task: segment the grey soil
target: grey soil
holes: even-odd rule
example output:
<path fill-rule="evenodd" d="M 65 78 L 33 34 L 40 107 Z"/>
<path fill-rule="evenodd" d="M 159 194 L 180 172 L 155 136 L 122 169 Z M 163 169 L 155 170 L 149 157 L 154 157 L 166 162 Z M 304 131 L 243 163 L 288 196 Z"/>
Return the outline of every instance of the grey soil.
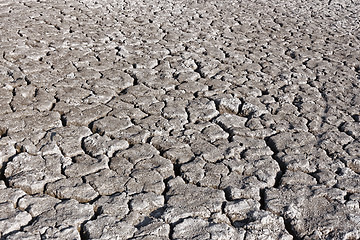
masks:
<path fill-rule="evenodd" d="M 360 5 L 358 1 L 344 0 L 289 0 L 242 0 L 178 0 L 108 0 L 104 1 L 82 0 L 0 0 L 0 238 L 6 240 L 79 239 L 129 239 L 138 240 L 193 239 L 234 240 L 283 239 L 360 239 Z"/>

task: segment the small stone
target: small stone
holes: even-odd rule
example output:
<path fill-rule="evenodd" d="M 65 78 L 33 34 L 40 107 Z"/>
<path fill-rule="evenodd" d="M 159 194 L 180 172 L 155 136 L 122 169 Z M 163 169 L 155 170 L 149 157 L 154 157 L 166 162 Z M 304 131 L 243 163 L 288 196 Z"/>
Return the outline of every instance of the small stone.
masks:
<path fill-rule="evenodd" d="M 118 192 L 123 192 L 125 189 L 125 184 L 129 181 L 129 177 L 125 176 L 118 175 L 116 172 L 109 169 L 104 169 L 94 173 L 90 174 L 84 177 L 85 181 L 89 184 L 101 195 L 111 195 Z"/>
<path fill-rule="evenodd" d="M 222 114 L 227 112 L 230 113 L 236 114 L 240 111 L 239 110 L 241 104 L 241 100 L 235 97 L 232 97 L 231 95 L 229 96 L 222 97 L 220 98 L 215 100 L 217 103 L 219 107 L 219 112 Z"/>
<path fill-rule="evenodd" d="M 136 231 L 135 227 L 125 222 L 119 220 L 117 217 L 113 216 L 102 215 L 95 220 L 88 221 L 84 226 L 84 232 L 87 238 L 94 239 L 117 239 L 115 238 L 127 239 L 131 238 Z"/>
<path fill-rule="evenodd" d="M 302 172 L 300 172 L 286 171 L 284 175 L 281 178 L 280 185 L 316 185 L 317 183 L 317 182 L 316 178 L 312 177 L 312 176 Z"/>
<path fill-rule="evenodd" d="M 150 170 L 158 172 L 162 177 L 163 179 L 167 179 L 174 176 L 174 171 L 172 161 L 167 158 L 155 155 L 152 158 L 143 160 L 137 163 L 134 168 L 140 170 Z"/>
<path fill-rule="evenodd" d="M 16 154 L 16 150 L 14 146 L 15 142 L 11 141 L 12 140 L 8 137 L 3 137 L 5 138 L 0 138 L 0 170 L 3 166 L 3 163 L 8 161 L 9 157 L 13 156 Z"/>
<path fill-rule="evenodd" d="M 216 125 L 212 125 L 210 126 L 205 128 L 202 132 L 210 142 L 214 142 L 217 140 L 222 139 L 226 139 L 229 137 L 229 133 L 225 132 L 220 126 Z"/>
<path fill-rule="evenodd" d="M 94 207 L 94 209 L 98 214 L 111 215 L 118 217 L 120 219 L 124 217 L 128 214 L 129 210 L 129 204 L 128 206 L 129 197 L 124 192 L 122 193 L 118 193 L 108 196 L 102 196 L 93 203 Z"/>
<path fill-rule="evenodd" d="M 260 204 L 259 202 L 252 199 L 243 199 L 239 200 L 233 201 L 226 203 L 224 210 L 226 214 L 231 220 L 235 225 L 237 221 L 240 222 L 246 219 L 247 219 L 249 213 L 255 210 L 260 210 Z"/>
<path fill-rule="evenodd" d="M 19 199 L 18 204 L 19 209 L 25 211 L 25 210 L 30 213 L 32 217 L 35 217 L 43 213 L 52 209 L 54 209 L 55 205 L 61 202 L 62 201 L 58 199 L 50 196 L 48 195 L 38 194 L 33 196 L 27 195 Z"/>
<path fill-rule="evenodd" d="M 94 199 L 98 196 L 98 193 L 87 183 L 83 183 L 83 180 L 80 178 L 65 178 L 67 179 L 62 179 L 52 183 L 47 183 L 45 193 L 50 195 L 59 199 L 74 199 L 80 202 L 88 202 Z"/>
<path fill-rule="evenodd" d="M 177 148 L 178 147 L 171 148 L 166 151 L 163 156 L 170 160 L 174 163 L 176 163 L 180 164 L 185 163 L 189 161 L 194 157 L 194 153 L 192 151 L 190 146 L 183 146 L 185 147 L 181 147 Z"/>
<path fill-rule="evenodd" d="M 230 239 L 237 239 L 241 240 L 244 239 L 245 231 L 238 230 L 228 225 L 224 224 L 218 224 L 206 221 L 200 218 L 188 218 L 175 225 L 173 235 L 174 239 L 217 239 L 221 240 Z"/>
<path fill-rule="evenodd" d="M 69 226 L 71 227 L 64 227 L 48 228 L 42 236 L 43 239 L 50 239 L 57 240 L 55 239 L 62 240 L 80 240 L 81 238 L 79 231 L 75 227 Z"/>
<path fill-rule="evenodd" d="M 190 104 L 187 108 L 188 113 L 189 111 L 189 116 L 190 122 L 204 121 L 208 121 L 213 118 L 217 116 L 219 113 L 216 109 L 216 107 L 215 103 L 204 98 L 201 98 L 201 99 L 193 101 Z"/>
<path fill-rule="evenodd" d="M 170 233 L 170 225 L 166 223 L 161 220 L 153 220 L 148 224 L 146 225 L 141 227 L 134 235 L 135 239 L 155 239 L 153 238 L 160 239 L 168 239 L 168 237 Z"/>
<path fill-rule="evenodd" d="M 269 138 L 269 145 L 277 151 L 281 151 L 284 150 L 288 148 L 296 148 L 307 145 L 316 143 L 316 141 L 315 137 L 311 133 L 303 132 L 285 132 L 273 136 Z"/>
<path fill-rule="evenodd" d="M 225 200 L 225 196 L 223 191 L 210 188 L 197 187 L 197 186 L 190 184 L 185 184 L 183 180 L 178 177 L 174 179 L 169 181 L 168 184 L 169 190 L 166 194 L 168 199 L 167 203 L 167 207 L 163 216 L 165 221 L 172 223 L 176 222 L 182 218 L 193 217 L 199 217 L 206 218 L 210 217 L 212 213 L 221 212 L 222 204 Z"/>
<path fill-rule="evenodd" d="M 81 143 L 83 138 L 92 134 L 89 128 L 85 127 L 67 126 L 68 127 L 56 128 L 51 131 L 47 133 L 43 141 L 45 142 L 38 143 L 42 146 L 49 144 L 53 142 L 58 146 L 62 154 L 66 157 L 72 157 L 84 153 L 81 147 Z"/>
<path fill-rule="evenodd" d="M 130 148 L 118 154 L 129 160 L 129 162 L 133 163 L 134 164 L 140 161 L 145 159 L 149 159 L 153 157 L 154 156 L 159 154 L 159 151 L 151 145 L 146 143 L 144 144 L 137 144 Z"/>
<path fill-rule="evenodd" d="M 255 240 L 260 238 L 263 239 L 269 239 L 293 240 L 293 236 L 289 234 L 285 228 L 284 220 L 280 217 L 273 214 L 269 212 L 263 211 L 253 211 L 250 216 L 250 222 L 245 226 L 247 239 Z"/>
<path fill-rule="evenodd" d="M 38 215 L 34 222 L 30 226 L 26 226 L 24 230 L 31 232 L 38 232 L 43 235 L 49 228 L 54 227 L 64 228 L 70 226 L 72 226 L 79 230 L 81 224 L 85 221 L 89 220 L 94 215 L 94 211 L 92 206 L 88 204 L 81 204 L 75 200 L 71 199 L 69 200 L 65 200 L 56 205 L 55 205 L 54 209 L 49 210 Z"/>
<path fill-rule="evenodd" d="M 6 239 L 9 240 L 16 240 L 20 239 L 25 240 L 41 240 L 41 237 L 39 233 L 33 233 L 27 232 L 15 231 L 14 233 L 7 236 Z"/>
<path fill-rule="evenodd" d="M 39 156 L 34 156 L 27 153 L 20 153 L 12 159 L 12 161 L 8 163 L 5 169 L 4 175 L 8 178 L 9 183 L 11 186 L 18 187 L 27 192 L 31 194 L 38 193 L 42 192 L 46 183 L 52 182 L 60 179 L 65 177 L 61 173 L 61 167 L 60 163 L 51 160 L 54 159 L 45 159 Z"/>
<path fill-rule="evenodd" d="M 145 191 L 146 192 L 153 192 L 157 194 L 161 194 L 165 189 L 165 184 L 164 184 L 162 176 L 157 172 L 153 172 L 150 170 L 146 169 L 142 169 L 140 170 L 135 170 L 130 174 L 131 178 L 126 184 L 126 189 L 127 193 L 132 194 Z"/>
<path fill-rule="evenodd" d="M 126 117 L 117 118 L 112 116 L 107 116 L 97 121 L 95 121 L 92 125 L 92 131 L 101 135 L 105 134 L 109 136 L 114 136 L 119 132 L 133 125 L 130 118 L 126 116 Z"/>
<path fill-rule="evenodd" d="M 135 196 L 134 196 L 132 200 L 130 200 L 129 204 L 131 211 L 129 215 L 128 217 L 127 215 L 127 220 L 133 217 L 132 222 L 135 224 L 142 220 L 146 221 L 146 220 L 150 214 L 150 216 L 158 212 L 162 212 L 165 200 L 164 201 L 164 196 L 160 195 L 150 192 L 146 193 L 141 193 Z"/>
<path fill-rule="evenodd" d="M 9 202 L 13 203 L 14 206 L 16 206 L 19 199 L 26 195 L 26 194 L 23 190 L 14 188 L 7 188 L 4 182 L 2 181 L 0 181 L 1 186 L 0 187 L 0 203 L 5 202 Z"/>
<path fill-rule="evenodd" d="M 198 156 L 202 156 L 204 159 L 205 160 L 209 162 L 215 162 L 218 160 L 223 158 L 223 152 L 215 146 L 212 144 L 204 140 L 198 139 L 200 140 L 195 141 L 191 144 L 191 148 L 193 153 Z"/>
<path fill-rule="evenodd" d="M 2 214 L 2 216 L 0 220 L 0 236 L 3 235 L 7 234 L 13 231 L 20 230 L 21 227 L 24 226 L 29 223 L 32 218 L 30 214 L 24 211 L 22 211 L 15 209 L 13 204 L 10 202 L 3 202 L 1 203 L 0 204 L 0 211 Z"/>
<path fill-rule="evenodd" d="M 227 130 L 230 130 L 236 128 L 244 128 L 247 118 L 241 117 L 233 114 L 225 113 L 223 114 L 222 114 L 217 118 L 215 119 L 215 123 L 219 124 L 221 127 Z"/>
<path fill-rule="evenodd" d="M 87 126 L 92 122 L 102 117 L 106 116 L 107 113 L 111 111 L 111 108 L 105 105 L 99 104 L 95 104 L 93 105 L 80 105 L 76 107 L 71 108 L 69 112 L 63 115 L 63 119 L 66 121 L 66 125 L 85 126 Z"/>
<path fill-rule="evenodd" d="M 91 156 L 95 157 L 102 154 L 106 154 L 108 157 L 112 157 L 115 151 L 116 152 L 120 150 L 123 150 L 129 147 L 129 143 L 127 141 L 123 140 L 113 140 L 106 136 L 101 136 L 98 134 L 94 134 L 94 135 L 87 137 L 83 140 L 85 151 L 91 155 Z"/>
<path fill-rule="evenodd" d="M 108 163 L 109 159 L 105 156 L 101 155 L 95 158 L 91 157 L 88 155 L 83 154 L 81 155 L 75 156 L 73 159 L 73 163 L 65 167 L 65 168 L 64 172 L 66 176 L 71 177 L 75 177 L 82 176 L 99 171 L 99 170 L 108 168 Z"/>

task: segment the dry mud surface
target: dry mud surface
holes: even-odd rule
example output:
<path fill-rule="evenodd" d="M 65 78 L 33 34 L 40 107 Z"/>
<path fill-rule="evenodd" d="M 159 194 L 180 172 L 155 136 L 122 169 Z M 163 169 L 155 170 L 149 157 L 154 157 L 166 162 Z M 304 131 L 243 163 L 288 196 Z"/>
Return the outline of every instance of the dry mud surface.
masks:
<path fill-rule="evenodd" d="M 0 239 L 137 239 L 241 239 L 360 239 L 360 233 L 360 28 L 360 6 L 358 1 L 342 0 L 286 1 L 178 0 L 110 0 L 104 1 L 0 0 Z"/>

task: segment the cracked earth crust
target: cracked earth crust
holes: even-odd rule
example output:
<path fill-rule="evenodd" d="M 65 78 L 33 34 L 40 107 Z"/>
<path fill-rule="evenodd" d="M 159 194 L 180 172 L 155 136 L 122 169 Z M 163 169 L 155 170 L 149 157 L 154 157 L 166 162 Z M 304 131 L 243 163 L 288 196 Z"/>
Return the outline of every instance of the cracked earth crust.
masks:
<path fill-rule="evenodd" d="M 147 239 L 238 239 L 242 240 L 271 239 L 360 239 L 360 6 L 358 1 L 346 0 L 283 1 L 277 0 L 208 0 L 148 0 L 71 0 L 67 1 L 47 0 L 0 0 L 0 238 L 5 240 L 22 239 Z"/>

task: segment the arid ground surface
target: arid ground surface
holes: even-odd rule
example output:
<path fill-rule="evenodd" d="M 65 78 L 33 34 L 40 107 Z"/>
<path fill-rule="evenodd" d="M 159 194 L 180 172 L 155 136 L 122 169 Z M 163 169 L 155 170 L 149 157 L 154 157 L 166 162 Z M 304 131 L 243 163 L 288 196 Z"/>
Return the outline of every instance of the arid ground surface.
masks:
<path fill-rule="evenodd" d="M 208 0 L 108 0 L 104 1 L 78 0 L 0 0 L 0 239 L 23 239 L 152 239 L 156 240 L 175 239 L 251 240 L 264 239 L 360 239 L 360 2 L 356 0 L 289 0 Z"/>

